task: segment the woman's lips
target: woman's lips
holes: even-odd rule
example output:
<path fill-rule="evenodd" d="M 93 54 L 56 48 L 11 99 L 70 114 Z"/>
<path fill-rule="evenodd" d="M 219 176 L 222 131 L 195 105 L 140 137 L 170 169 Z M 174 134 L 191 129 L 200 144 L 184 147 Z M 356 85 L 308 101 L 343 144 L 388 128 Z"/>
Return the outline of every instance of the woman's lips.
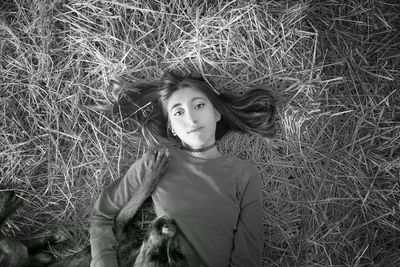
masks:
<path fill-rule="evenodd" d="M 199 132 L 200 130 L 204 128 L 205 127 L 198 127 L 196 128 L 195 128 L 187 132 L 188 134 L 193 133 Z"/>

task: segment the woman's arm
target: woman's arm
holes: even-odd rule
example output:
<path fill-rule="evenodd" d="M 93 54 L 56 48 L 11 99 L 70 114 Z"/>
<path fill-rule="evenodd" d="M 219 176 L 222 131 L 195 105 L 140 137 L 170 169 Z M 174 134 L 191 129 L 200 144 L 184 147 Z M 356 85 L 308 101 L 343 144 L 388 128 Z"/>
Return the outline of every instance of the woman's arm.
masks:
<path fill-rule="evenodd" d="M 140 198 L 139 202 L 143 202 L 151 193 L 166 169 L 168 153 L 163 149 L 146 153 L 142 158 L 134 163 L 123 178 L 116 180 L 105 189 L 100 195 L 94 206 L 90 219 L 90 226 L 89 230 L 90 238 L 92 259 L 91 266 L 99 267 L 106 266 L 118 266 L 116 253 L 118 244 L 113 231 L 115 219 L 123 206 L 128 202 L 131 197 Z M 131 212 L 132 216 L 136 212 L 137 208 Z"/>
<path fill-rule="evenodd" d="M 261 266 L 261 260 L 263 245 L 263 232 L 262 189 L 262 183 L 260 175 L 256 167 L 252 166 L 254 168 L 250 168 L 250 176 L 246 184 L 243 185 L 241 195 L 240 208 L 240 212 L 234 239 L 234 248 L 231 257 L 231 267 L 257 267 Z"/>

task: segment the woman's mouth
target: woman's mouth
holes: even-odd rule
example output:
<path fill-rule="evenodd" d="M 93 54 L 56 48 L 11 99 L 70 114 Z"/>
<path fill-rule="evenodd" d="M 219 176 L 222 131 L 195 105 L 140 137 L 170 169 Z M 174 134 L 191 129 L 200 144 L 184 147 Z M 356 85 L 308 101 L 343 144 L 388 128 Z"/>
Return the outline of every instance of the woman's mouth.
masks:
<path fill-rule="evenodd" d="M 204 128 L 205 127 L 197 127 L 193 129 L 192 129 L 186 133 L 189 133 L 187 134 L 199 132 L 200 130 Z"/>

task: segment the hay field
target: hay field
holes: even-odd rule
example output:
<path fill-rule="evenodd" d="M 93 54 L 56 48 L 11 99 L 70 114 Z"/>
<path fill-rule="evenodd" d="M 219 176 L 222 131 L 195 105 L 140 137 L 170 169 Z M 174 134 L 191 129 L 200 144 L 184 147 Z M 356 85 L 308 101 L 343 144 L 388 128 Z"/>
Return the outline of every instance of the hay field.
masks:
<path fill-rule="evenodd" d="M 393 0 L 310 0 L 266 1 L 126 0 L 13 0 L 0 2 L 0 44 L 1 53 L 0 86 L 0 181 L 1 187 L 16 189 L 28 203 L 11 217 L 1 231 L 3 234 L 21 236 L 59 227 L 69 234 L 70 239 L 66 244 L 51 248 L 56 256 L 64 256 L 79 250 L 88 244 L 88 217 L 95 200 L 103 187 L 124 174 L 126 170 L 144 151 L 145 145 L 132 134 L 121 128 L 117 118 L 102 114 L 86 106 L 106 103 L 105 90 L 111 78 L 121 75 L 135 79 L 156 81 L 166 69 L 197 69 L 216 84 L 218 90 L 235 94 L 257 87 L 265 87 L 271 90 L 279 99 L 278 134 L 272 141 L 248 135 L 230 134 L 218 144 L 222 151 L 248 159 L 258 166 L 263 175 L 265 203 L 264 207 L 265 245 L 263 256 L 264 266 L 400 266 L 400 2 Z"/>

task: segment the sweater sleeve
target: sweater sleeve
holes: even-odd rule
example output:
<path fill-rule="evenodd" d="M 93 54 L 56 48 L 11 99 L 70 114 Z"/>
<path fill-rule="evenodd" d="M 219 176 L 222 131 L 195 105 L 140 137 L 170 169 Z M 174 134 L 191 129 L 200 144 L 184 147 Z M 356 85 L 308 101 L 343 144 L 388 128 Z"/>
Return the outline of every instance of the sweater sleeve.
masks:
<path fill-rule="evenodd" d="M 146 163 L 143 158 L 137 161 L 130 167 L 125 176 L 113 182 L 101 192 L 94 206 L 89 220 L 90 224 L 89 229 L 92 259 L 90 267 L 103 267 L 118 266 L 117 255 L 117 242 L 113 230 L 114 222 L 116 217 L 121 209 L 135 193 L 140 184 L 143 179 L 146 168 Z"/>
<path fill-rule="evenodd" d="M 234 237 L 234 246 L 231 258 L 231 267 L 257 267 L 261 266 L 261 260 L 263 245 L 263 226 L 262 197 L 262 183 L 260 175 L 256 167 L 252 165 L 250 169 L 247 169 L 248 173 L 250 170 L 250 177 L 242 187 L 242 192 L 238 193 L 241 197 L 240 204 L 240 212 Z"/>

